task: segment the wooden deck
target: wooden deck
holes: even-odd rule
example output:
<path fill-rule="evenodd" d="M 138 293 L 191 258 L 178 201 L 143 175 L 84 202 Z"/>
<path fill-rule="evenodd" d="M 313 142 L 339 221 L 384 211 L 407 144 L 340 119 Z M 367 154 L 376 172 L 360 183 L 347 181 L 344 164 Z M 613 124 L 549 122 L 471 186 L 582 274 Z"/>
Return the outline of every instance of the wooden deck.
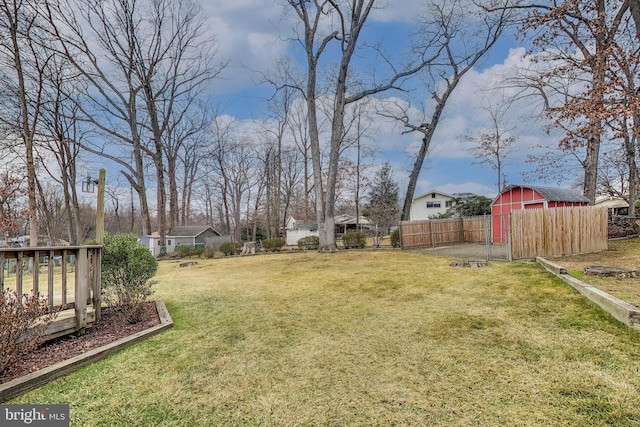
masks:
<path fill-rule="evenodd" d="M 56 337 L 71 333 L 81 332 L 101 316 L 101 296 L 102 292 L 101 279 L 102 246 L 98 245 L 84 246 L 15 248 L 0 248 L 0 266 L 3 270 L 0 274 L 0 288 L 12 288 L 20 295 L 30 288 L 32 294 L 38 294 L 46 298 L 50 311 L 57 311 L 61 306 L 66 307 L 47 328 L 50 337 Z M 46 273 L 40 271 L 46 269 Z"/>

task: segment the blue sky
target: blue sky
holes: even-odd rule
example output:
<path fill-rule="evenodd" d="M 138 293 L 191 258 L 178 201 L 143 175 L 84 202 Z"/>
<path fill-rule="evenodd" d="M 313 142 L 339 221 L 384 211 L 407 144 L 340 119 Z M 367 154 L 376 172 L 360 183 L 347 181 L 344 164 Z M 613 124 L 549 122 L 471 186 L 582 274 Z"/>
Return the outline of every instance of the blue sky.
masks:
<path fill-rule="evenodd" d="M 446 193 L 465 192 L 495 196 L 497 175 L 488 165 L 476 164 L 469 150 L 469 144 L 463 137 L 489 125 L 486 117 L 481 108 L 503 96 L 502 92 L 488 89 L 499 86 L 502 78 L 514 67 L 527 61 L 524 55 L 525 50 L 512 34 L 504 37 L 483 63 L 466 75 L 448 105 L 432 143 L 431 151 L 421 174 L 416 195 L 435 189 Z M 265 119 L 261 101 L 271 93 L 269 88 L 258 84 L 255 70 L 265 71 L 272 68 L 274 60 L 291 50 L 285 38 L 290 33 L 290 23 L 284 14 L 282 6 L 272 0 L 200 0 L 205 11 L 209 15 L 210 27 L 218 42 L 218 54 L 221 59 L 229 60 L 230 64 L 222 79 L 216 83 L 215 92 L 223 111 L 250 126 L 252 121 Z M 532 118 L 538 110 L 535 105 L 525 104 L 511 108 L 505 119 L 507 127 L 512 128 L 510 132 L 517 140 L 506 160 L 505 171 L 509 183 L 521 183 L 525 181 L 523 173 L 532 167 L 525 163 L 526 156 L 540 145 L 555 147 L 559 138 L 557 134 L 546 135 L 541 121 Z M 371 38 L 381 38 L 390 44 L 396 44 L 404 38 L 416 16 L 421 13 L 423 1 L 414 0 L 387 0 L 386 7 L 375 12 L 366 31 Z M 401 136 L 399 127 L 390 122 L 379 120 L 372 144 L 378 149 L 378 159 L 390 160 L 402 192 L 414 160 L 408 154 L 417 142 L 418 135 Z M 574 182 L 568 181 L 559 185 L 570 186 Z M 543 184 L 538 179 L 530 183 Z"/>

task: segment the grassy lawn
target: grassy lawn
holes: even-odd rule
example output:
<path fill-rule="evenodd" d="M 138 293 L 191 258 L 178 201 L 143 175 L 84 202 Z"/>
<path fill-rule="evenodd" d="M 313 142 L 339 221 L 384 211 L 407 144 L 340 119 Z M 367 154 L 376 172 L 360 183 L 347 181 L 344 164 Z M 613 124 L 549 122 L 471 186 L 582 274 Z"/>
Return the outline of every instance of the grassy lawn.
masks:
<path fill-rule="evenodd" d="M 16 403 L 70 403 L 73 426 L 218 426 L 369 425 L 514 426 L 541 425 L 565 426 L 640 425 L 640 334 L 621 325 L 532 262 L 496 263 L 481 269 L 450 268 L 451 259 L 398 251 L 342 251 L 336 254 L 294 253 L 207 260 L 189 268 L 179 268 L 176 262 L 161 262 L 156 297 L 164 300 L 176 324 L 173 329 L 12 401 Z"/>

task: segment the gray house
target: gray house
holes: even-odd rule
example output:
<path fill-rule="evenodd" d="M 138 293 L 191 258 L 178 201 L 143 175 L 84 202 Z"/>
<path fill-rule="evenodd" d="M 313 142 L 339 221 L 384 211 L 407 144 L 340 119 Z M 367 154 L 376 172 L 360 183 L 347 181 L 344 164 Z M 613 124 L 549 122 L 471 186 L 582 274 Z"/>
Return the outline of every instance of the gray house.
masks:
<path fill-rule="evenodd" d="M 176 246 L 183 245 L 189 246 L 200 245 L 204 245 L 207 239 L 219 238 L 222 235 L 210 226 L 183 226 L 170 229 L 166 236 L 166 240 L 165 244 L 167 254 L 175 251 Z M 139 238 L 140 243 L 148 247 L 154 256 L 159 256 L 161 252 L 161 248 L 159 242 L 159 233 L 155 232 L 149 236 L 143 236 Z"/>

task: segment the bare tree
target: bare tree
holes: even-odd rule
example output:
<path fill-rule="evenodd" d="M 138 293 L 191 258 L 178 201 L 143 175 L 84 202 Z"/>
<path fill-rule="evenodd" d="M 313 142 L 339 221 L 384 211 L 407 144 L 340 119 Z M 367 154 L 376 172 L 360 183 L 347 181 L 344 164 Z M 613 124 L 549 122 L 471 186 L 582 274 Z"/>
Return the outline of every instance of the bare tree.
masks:
<path fill-rule="evenodd" d="M 41 31 L 37 10 L 39 3 L 35 1 L 19 1 L 1 0 L 0 5 L 0 32 L 3 36 L 0 40 L 0 62 L 3 74 L 3 84 L 9 86 L 9 92 L 13 94 L 11 108 L 5 108 L 0 118 L 9 134 L 3 136 L 21 141 L 18 148 L 21 158 L 25 162 L 27 187 L 30 246 L 38 246 L 37 194 L 35 150 L 43 89 L 43 69 L 53 54 L 45 49 L 45 40 Z"/>
<path fill-rule="evenodd" d="M 488 105 L 481 108 L 489 115 L 491 128 L 485 130 L 481 130 L 475 135 L 469 135 L 464 138 L 475 144 L 470 150 L 477 162 L 483 164 L 487 164 L 497 173 L 497 186 L 498 194 L 501 193 L 506 185 L 506 179 L 503 172 L 504 163 L 506 158 L 512 151 L 512 145 L 516 142 L 516 137 L 508 135 L 511 129 L 505 128 L 504 118 L 510 105 L 503 101 L 498 104 L 493 104 L 489 101 Z"/>
<path fill-rule="evenodd" d="M 482 12 L 481 8 L 469 10 L 470 4 L 457 0 L 444 2 L 431 2 L 429 6 L 429 15 L 421 21 L 420 37 L 416 49 L 422 52 L 426 62 L 424 77 L 425 85 L 433 101 L 430 114 L 423 108 L 422 118 L 417 120 L 411 114 L 409 105 L 396 102 L 380 113 L 384 116 L 394 118 L 403 124 L 405 129 L 404 133 L 418 132 L 422 135 L 420 147 L 415 154 L 415 161 L 408 182 L 402 211 L 401 220 L 409 220 L 411 207 L 419 176 L 436 130 L 448 101 L 465 74 L 475 66 L 495 44 L 510 21 L 510 13 L 504 9 L 497 12 Z"/>
<path fill-rule="evenodd" d="M 178 117 L 173 117 L 168 127 L 163 147 L 166 160 L 165 173 L 167 177 L 169 193 L 169 229 L 178 225 L 185 225 L 190 215 L 190 201 L 194 183 L 197 177 L 198 167 L 202 157 L 212 118 L 211 112 L 203 106 L 194 104 L 192 108 Z"/>
<path fill-rule="evenodd" d="M 304 220 L 308 220 L 315 217 L 311 207 L 313 200 L 311 196 L 314 188 L 312 180 L 313 178 L 311 170 L 311 151 L 309 134 L 305 108 L 301 104 L 296 104 L 292 111 L 291 118 L 289 122 L 289 131 L 294 142 L 295 147 L 300 156 L 300 160 L 303 169 L 302 174 L 302 207 L 296 210 L 296 215 L 301 215 L 300 218 Z M 285 215 L 284 221 L 288 220 Z"/>
<path fill-rule="evenodd" d="M 43 106 L 41 132 L 43 140 L 41 158 L 40 162 L 52 181 L 58 183 L 62 189 L 67 223 L 67 237 L 73 246 L 82 243 L 82 227 L 80 223 L 80 210 L 77 191 L 78 176 L 77 171 L 77 161 L 79 156 L 80 144 L 85 133 L 78 118 L 77 99 L 72 98 L 78 94 L 73 88 L 82 85 L 82 80 L 78 76 L 71 73 L 64 58 L 57 56 L 50 61 L 45 73 L 46 95 L 46 101 Z M 52 156 L 56 162 L 49 161 Z"/>
<path fill-rule="evenodd" d="M 236 133 L 233 122 L 227 118 L 217 118 L 213 123 L 212 128 L 211 143 L 207 157 L 209 169 L 213 172 L 214 176 L 208 177 L 214 181 L 220 193 L 222 215 L 223 221 L 234 241 L 241 241 L 242 213 L 244 201 L 248 199 L 247 194 L 253 184 L 253 179 L 257 169 L 255 151 L 250 141 L 240 139 Z"/>
<path fill-rule="evenodd" d="M 24 181 L 24 176 L 8 169 L 0 173 L 0 232 L 7 240 L 12 237 L 15 237 L 23 225 L 22 220 L 27 213 L 28 209 L 26 202 L 26 190 L 23 185 Z"/>
<path fill-rule="evenodd" d="M 149 158 L 155 169 L 156 199 L 160 243 L 163 244 L 167 229 L 166 207 L 165 142 L 176 143 L 175 125 L 185 118 L 210 79 L 214 79 L 225 65 L 214 65 L 215 42 L 206 36 L 200 7 L 192 0 L 171 1 L 167 0 L 109 0 L 102 2 L 84 0 L 66 3 L 66 9 L 54 10 L 53 4 L 49 4 L 48 15 L 56 37 L 63 41 L 64 54 L 90 84 L 83 95 L 89 104 L 81 107 L 87 119 L 105 135 L 125 144 L 134 157 L 133 165 L 103 146 L 84 148 L 115 161 L 124 168 L 123 173 L 138 193 L 145 222 L 144 232 L 149 234 L 151 226 L 145 183 L 145 158 Z M 100 55 L 95 54 L 95 42 L 100 48 Z"/>
<path fill-rule="evenodd" d="M 375 0 L 354 0 L 350 2 L 330 0 L 287 0 L 288 10 L 292 11 L 299 25 L 298 40 L 303 50 L 306 61 L 306 82 L 298 87 L 306 101 L 315 195 L 316 215 L 320 240 L 319 252 L 334 252 L 337 248 L 335 241 L 335 199 L 336 183 L 345 125 L 344 121 L 346 106 L 369 96 L 386 91 L 399 88 L 404 79 L 416 73 L 425 66 L 424 61 L 418 59 L 417 64 L 398 72 L 391 66 L 388 77 L 382 82 L 374 81 L 368 86 L 359 83 L 351 71 L 352 60 L 361 43 L 360 36 L 375 5 Z M 322 162 L 321 142 L 319 129 L 320 99 L 319 73 L 321 61 L 327 56 L 329 46 L 333 43 L 337 44 L 337 65 L 325 68 L 331 75 L 326 78 L 331 82 L 331 90 L 327 92 L 333 106 L 329 112 L 330 124 L 327 170 L 325 183 Z M 389 58 L 380 52 L 380 63 L 373 66 L 388 65 Z"/>

